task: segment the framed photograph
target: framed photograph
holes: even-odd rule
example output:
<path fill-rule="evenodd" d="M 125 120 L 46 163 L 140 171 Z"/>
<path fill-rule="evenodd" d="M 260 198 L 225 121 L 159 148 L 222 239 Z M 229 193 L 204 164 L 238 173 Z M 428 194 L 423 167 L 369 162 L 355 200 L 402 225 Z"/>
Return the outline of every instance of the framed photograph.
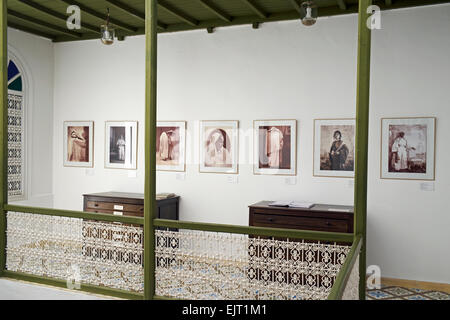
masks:
<path fill-rule="evenodd" d="M 238 121 L 200 121 L 200 172 L 207 173 L 215 173 L 238 174 Z"/>
<path fill-rule="evenodd" d="M 178 171 L 185 172 L 185 154 L 186 132 L 186 121 L 175 121 L 171 122 L 167 121 L 158 121 L 156 131 L 156 169 L 160 171 Z"/>
<path fill-rule="evenodd" d="M 381 178 L 386 179 L 435 180 L 435 129 L 436 117 L 426 117 L 420 118 L 381 118 Z"/>
<path fill-rule="evenodd" d="M 356 124 L 355 119 L 314 119 L 314 143 L 313 176 L 354 178 L 355 143 L 355 134 Z"/>
<path fill-rule="evenodd" d="M 64 154 L 64 166 L 81 167 L 93 167 L 93 163 L 94 123 L 93 121 L 66 121 L 63 126 L 64 144 L 63 150 Z"/>
<path fill-rule="evenodd" d="M 296 175 L 296 140 L 297 120 L 254 120 L 254 174 L 289 175 Z"/>
<path fill-rule="evenodd" d="M 105 124 L 105 168 L 125 169 L 129 169 L 133 170 L 137 169 L 137 153 L 138 121 L 107 121 Z"/>

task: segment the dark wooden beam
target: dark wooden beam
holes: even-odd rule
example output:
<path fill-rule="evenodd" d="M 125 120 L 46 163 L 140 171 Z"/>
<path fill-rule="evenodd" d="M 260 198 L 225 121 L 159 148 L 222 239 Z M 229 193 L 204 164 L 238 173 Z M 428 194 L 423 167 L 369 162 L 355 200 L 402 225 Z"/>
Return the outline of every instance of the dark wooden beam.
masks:
<path fill-rule="evenodd" d="M 157 5 L 161 8 L 162 8 L 179 19 L 183 21 L 192 26 L 197 26 L 199 23 L 199 21 L 191 17 L 190 16 L 174 7 L 163 0 L 159 0 Z"/>
<path fill-rule="evenodd" d="M 198 0 L 204 7 L 212 12 L 221 19 L 228 22 L 231 22 L 233 18 L 208 0 Z"/>
<path fill-rule="evenodd" d="M 392 4 L 392 0 L 385 0 L 386 7 L 387 6 L 391 6 Z"/>
<path fill-rule="evenodd" d="M 104 13 L 99 12 L 92 9 L 77 1 L 71 0 L 59 0 L 69 5 L 75 5 L 79 7 L 82 12 L 90 15 L 94 17 L 103 20 L 107 19 L 106 18 L 106 12 Z M 124 30 L 132 32 L 137 32 L 138 28 L 134 27 L 115 19 L 110 17 L 109 21 L 117 27 Z"/>
<path fill-rule="evenodd" d="M 290 2 L 292 6 L 298 14 L 302 14 L 302 12 L 301 8 L 299 4 L 296 0 L 289 0 L 289 2 Z"/>
<path fill-rule="evenodd" d="M 252 24 L 252 28 L 254 29 L 258 29 L 260 25 L 260 23 L 259 22 L 255 22 Z"/>
<path fill-rule="evenodd" d="M 208 26 L 207 31 L 209 34 L 213 33 L 215 28 L 213 27 L 209 27 Z"/>
<path fill-rule="evenodd" d="M 55 36 L 46 33 L 35 29 L 20 25 L 12 22 L 8 22 L 8 27 L 10 27 L 24 32 L 36 35 L 42 37 L 47 38 L 51 40 L 53 40 Z"/>
<path fill-rule="evenodd" d="M 38 26 L 44 27 L 51 30 L 56 31 L 60 33 L 63 33 L 76 38 L 81 38 L 83 34 L 68 30 L 70 29 L 60 27 L 46 22 L 35 18 L 30 16 L 28 16 L 14 10 L 8 9 L 8 16 L 12 16 L 25 22 L 26 23 L 31 23 Z"/>
<path fill-rule="evenodd" d="M 19 2 L 28 6 L 42 13 L 44 13 L 52 17 L 60 20 L 65 22 L 66 23 L 68 16 L 67 16 L 56 11 L 52 10 L 37 3 L 29 0 L 18 0 Z M 99 26 L 95 26 L 81 22 L 81 27 L 96 33 L 100 33 L 100 28 Z"/>
<path fill-rule="evenodd" d="M 249 6 L 251 10 L 255 12 L 259 17 L 264 18 L 268 18 L 269 16 L 269 14 L 267 13 L 258 6 L 255 4 L 253 0 L 240 0 L 242 1 Z"/>
<path fill-rule="evenodd" d="M 344 0 L 337 0 L 338 5 L 341 10 L 346 10 L 347 8 L 347 6 Z"/>
<path fill-rule="evenodd" d="M 115 0 L 105 0 L 105 1 L 113 6 L 118 9 L 137 19 L 142 22 L 145 22 L 145 14 L 140 12 L 137 10 L 127 5 L 122 2 Z M 158 21 L 157 23 L 157 27 L 164 30 L 167 28 L 167 25 L 162 23 Z"/>

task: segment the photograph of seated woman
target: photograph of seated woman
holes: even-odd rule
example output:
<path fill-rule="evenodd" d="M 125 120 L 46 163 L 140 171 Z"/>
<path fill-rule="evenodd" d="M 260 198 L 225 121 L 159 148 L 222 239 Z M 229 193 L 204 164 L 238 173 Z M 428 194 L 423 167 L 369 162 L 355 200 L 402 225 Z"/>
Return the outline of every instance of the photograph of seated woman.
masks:
<path fill-rule="evenodd" d="M 68 129 L 68 137 L 67 144 L 68 142 L 67 153 L 67 160 L 73 162 L 89 162 L 89 127 L 79 126 L 81 127 L 69 126 Z"/>
<path fill-rule="evenodd" d="M 346 125 L 341 125 L 337 126 L 322 126 L 322 138 L 320 170 L 343 171 L 354 171 L 354 145 L 353 141 L 354 137 L 354 126 Z"/>
<path fill-rule="evenodd" d="M 212 131 L 207 135 L 207 139 L 205 147 L 206 149 L 204 163 L 205 166 L 210 167 L 222 167 L 231 168 L 232 166 L 231 144 L 230 139 L 228 133 L 224 129 L 220 128 L 216 128 L 209 131 Z"/>

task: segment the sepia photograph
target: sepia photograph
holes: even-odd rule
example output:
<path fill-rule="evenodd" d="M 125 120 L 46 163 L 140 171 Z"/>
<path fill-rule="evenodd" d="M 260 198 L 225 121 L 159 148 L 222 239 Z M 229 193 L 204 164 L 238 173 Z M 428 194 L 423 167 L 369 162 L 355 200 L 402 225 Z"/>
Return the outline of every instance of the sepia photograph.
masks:
<path fill-rule="evenodd" d="M 136 169 L 137 165 L 137 121 L 126 122 L 112 121 L 107 121 L 106 124 L 105 135 L 106 139 L 105 144 L 105 168 L 130 169 Z"/>
<path fill-rule="evenodd" d="M 172 122 L 168 121 L 157 121 L 156 136 L 156 168 L 160 171 L 185 171 L 185 155 L 186 125 L 186 121 L 176 121 Z"/>
<path fill-rule="evenodd" d="M 200 144 L 200 172 L 213 173 L 227 173 L 234 174 L 238 173 L 238 121 L 200 121 L 200 135 L 201 139 Z"/>
<path fill-rule="evenodd" d="M 335 177 L 354 177 L 354 159 L 355 137 L 355 119 L 314 119 L 314 176 Z"/>
<path fill-rule="evenodd" d="M 381 174 L 382 178 L 403 179 L 434 180 L 434 147 L 435 125 L 435 118 L 406 118 L 402 119 L 382 119 L 382 170 Z"/>
<path fill-rule="evenodd" d="M 87 167 L 93 167 L 93 121 L 73 121 L 71 122 L 64 122 L 64 166 Z"/>
<path fill-rule="evenodd" d="M 254 122 L 254 135 L 255 140 L 254 145 L 255 149 L 254 156 L 254 174 L 261 174 L 296 175 L 296 120 L 259 120 Z"/>

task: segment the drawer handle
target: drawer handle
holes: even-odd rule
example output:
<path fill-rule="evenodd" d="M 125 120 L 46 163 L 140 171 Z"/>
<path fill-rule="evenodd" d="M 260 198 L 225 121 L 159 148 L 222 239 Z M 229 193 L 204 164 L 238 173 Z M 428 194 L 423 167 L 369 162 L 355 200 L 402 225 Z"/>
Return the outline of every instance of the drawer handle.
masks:
<path fill-rule="evenodd" d="M 269 222 L 273 222 L 273 218 L 268 218 L 268 220 Z"/>
<path fill-rule="evenodd" d="M 325 224 L 328 226 L 331 226 L 333 224 L 327 221 L 326 222 Z"/>
<path fill-rule="evenodd" d="M 97 207 L 98 207 L 98 203 L 95 203 L 94 206 Z"/>

